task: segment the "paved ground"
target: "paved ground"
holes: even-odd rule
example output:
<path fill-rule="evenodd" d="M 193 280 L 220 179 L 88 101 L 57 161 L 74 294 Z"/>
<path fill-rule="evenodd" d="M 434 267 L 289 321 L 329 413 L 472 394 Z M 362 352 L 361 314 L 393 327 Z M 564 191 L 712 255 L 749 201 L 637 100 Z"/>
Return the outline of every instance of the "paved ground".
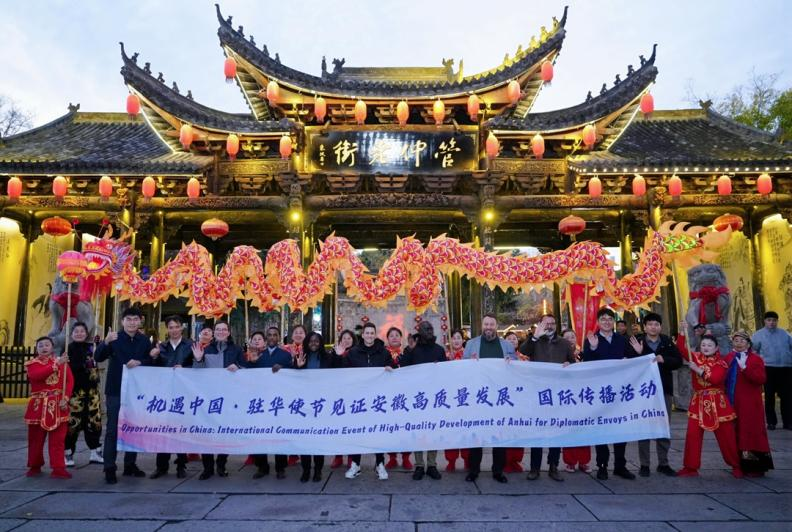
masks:
<path fill-rule="evenodd" d="M 33 479 L 24 478 L 26 458 L 26 432 L 22 420 L 23 406 L 0 404 L 0 531 L 139 531 L 240 532 L 267 529 L 283 531 L 321 530 L 330 531 L 474 531 L 573 530 L 600 531 L 640 530 L 644 532 L 668 530 L 718 531 L 792 531 L 792 431 L 779 430 L 770 433 L 776 470 L 764 479 L 734 480 L 722 462 L 713 437 L 705 440 L 702 476 L 696 479 L 672 479 L 656 475 L 631 481 L 613 479 L 602 482 L 582 473 L 565 474 L 566 482 L 557 483 L 543 475 L 538 481 L 528 482 L 523 474 L 512 474 L 507 485 L 496 484 L 486 473 L 474 484 L 464 482 L 464 473 L 445 474 L 441 481 L 413 481 L 406 471 L 393 472 L 388 482 L 377 481 L 370 463 L 364 460 L 364 474 L 356 480 L 345 480 L 342 470 L 326 470 L 323 483 L 299 483 L 299 467 L 288 468 L 287 479 L 279 481 L 272 476 L 253 482 L 251 467 L 243 467 L 243 457 L 232 457 L 229 478 L 199 481 L 200 463 L 189 463 L 187 479 L 179 480 L 173 474 L 157 480 L 120 478 L 119 484 L 111 487 L 104 484 L 100 465 L 88 465 L 88 453 L 82 443 L 72 481 L 56 481 L 44 476 Z M 671 465 L 681 467 L 685 418 L 683 413 L 672 413 Z M 637 471 L 637 444 L 628 445 L 629 467 Z M 149 473 L 153 470 L 153 455 L 143 455 L 138 464 Z"/>

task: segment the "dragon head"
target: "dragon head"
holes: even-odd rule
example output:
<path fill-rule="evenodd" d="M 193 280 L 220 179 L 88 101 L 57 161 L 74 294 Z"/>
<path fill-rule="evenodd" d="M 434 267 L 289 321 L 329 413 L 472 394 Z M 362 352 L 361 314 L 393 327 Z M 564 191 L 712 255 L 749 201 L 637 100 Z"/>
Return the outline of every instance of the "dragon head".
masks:
<path fill-rule="evenodd" d="M 662 254 L 667 263 L 673 261 L 683 268 L 689 268 L 705 261 L 709 262 L 715 259 L 719 254 L 718 250 L 727 244 L 731 236 L 731 228 L 721 231 L 713 231 L 706 227 L 700 226 L 691 226 L 686 222 L 677 223 L 673 221 L 669 221 L 662 224 L 657 231 L 662 238 L 663 247 Z"/>
<path fill-rule="evenodd" d="M 86 271 L 81 288 L 85 297 L 89 299 L 98 294 L 109 294 L 113 278 L 125 268 L 132 266 L 136 253 L 127 240 L 131 233 L 126 233 L 118 239 L 102 238 L 83 244 L 83 254 L 86 260 Z"/>

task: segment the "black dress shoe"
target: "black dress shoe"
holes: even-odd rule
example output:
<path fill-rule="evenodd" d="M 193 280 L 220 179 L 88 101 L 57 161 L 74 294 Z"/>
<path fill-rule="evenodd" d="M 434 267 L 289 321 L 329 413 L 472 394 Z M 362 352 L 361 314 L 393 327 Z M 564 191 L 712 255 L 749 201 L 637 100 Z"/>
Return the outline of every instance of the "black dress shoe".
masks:
<path fill-rule="evenodd" d="M 255 479 L 259 479 L 264 477 L 265 476 L 269 475 L 270 471 L 268 466 L 267 468 L 258 468 L 256 472 L 254 474 L 252 478 Z"/>
<path fill-rule="evenodd" d="M 496 482 L 501 483 L 508 483 L 508 478 L 502 473 L 495 473 L 497 474 L 493 474 L 493 478 Z"/>
<path fill-rule="evenodd" d="M 143 478 L 147 475 L 136 466 L 131 466 L 129 467 L 125 467 L 123 472 L 123 476 L 129 476 L 137 478 Z"/>
<path fill-rule="evenodd" d="M 313 476 L 313 482 L 320 482 L 322 479 L 322 474 L 320 469 L 316 469 Z"/>
<path fill-rule="evenodd" d="M 424 477 L 425 473 L 424 467 L 418 466 L 417 466 L 414 471 L 412 477 L 412 479 L 417 481 L 422 479 Z"/>
<path fill-rule="evenodd" d="M 636 478 L 635 474 L 634 474 L 625 468 L 618 468 L 613 471 L 614 475 L 618 476 L 624 479 L 630 480 L 634 480 Z"/>
<path fill-rule="evenodd" d="M 105 480 L 107 484 L 114 484 L 118 483 L 116 473 L 114 470 L 105 470 Z"/>
<path fill-rule="evenodd" d="M 198 476 L 199 480 L 206 480 L 213 476 L 215 472 L 207 470 L 205 470 Z"/>
<path fill-rule="evenodd" d="M 438 480 L 442 478 L 442 476 L 438 470 L 435 466 L 429 466 L 427 470 L 427 476 L 428 476 L 434 480 Z"/>
<path fill-rule="evenodd" d="M 281 470 L 277 471 L 276 472 L 276 478 L 280 480 L 285 479 L 286 477 L 285 471 Z"/>
<path fill-rule="evenodd" d="M 669 465 L 659 465 L 656 470 L 657 472 L 665 475 L 671 477 L 676 477 L 677 475 L 676 471 L 672 469 Z"/>
<path fill-rule="evenodd" d="M 217 475 L 220 477 L 228 477 L 228 473 L 225 467 L 226 466 L 217 466 Z"/>
<path fill-rule="evenodd" d="M 650 470 L 649 466 L 640 466 L 639 473 L 640 477 L 649 477 L 650 475 Z"/>
<path fill-rule="evenodd" d="M 148 477 L 151 479 L 155 479 L 159 478 L 168 474 L 168 470 L 157 469 Z"/>
<path fill-rule="evenodd" d="M 466 475 L 465 480 L 468 482 L 474 482 L 477 480 L 478 474 L 479 473 L 470 472 Z"/>
<path fill-rule="evenodd" d="M 308 470 L 304 469 L 300 478 L 300 482 L 303 483 L 307 483 L 310 479 L 310 470 Z"/>
<path fill-rule="evenodd" d="M 596 477 L 599 480 L 608 480 L 608 472 L 606 467 L 599 467 L 597 472 Z"/>
<path fill-rule="evenodd" d="M 182 479 L 186 478 L 186 467 L 184 466 L 178 466 L 177 469 L 176 475 L 178 479 Z"/>

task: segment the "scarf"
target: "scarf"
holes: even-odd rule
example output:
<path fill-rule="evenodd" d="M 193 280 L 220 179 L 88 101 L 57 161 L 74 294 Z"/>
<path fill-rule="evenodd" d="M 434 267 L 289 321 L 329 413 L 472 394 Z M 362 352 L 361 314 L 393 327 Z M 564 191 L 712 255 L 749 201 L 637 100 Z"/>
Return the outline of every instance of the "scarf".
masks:
<path fill-rule="evenodd" d="M 53 295 L 52 299 L 64 309 L 64 313 L 61 319 L 61 327 L 65 326 L 67 315 L 68 292 L 66 291 L 59 294 Z M 71 307 L 68 313 L 73 318 L 78 319 L 77 312 L 77 307 L 81 300 L 79 294 L 72 293 L 71 300 Z"/>
<path fill-rule="evenodd" d="M 738 353 L 736 352 L 729 366 L 725 383 L 725 388 L 727 396 L 731 404 L 734 405 L 735 392 L 737 379 L 737 375 L 739 370 L 738 365 Z"/>
<path fill-rule="evenodd" d="M 717 304 L 717 300 L 720 295 L 729 294 L 729 289 L 726 287 L 718 287 L 706 286 L 696 291 L 691 291 L 688 296 L 692 299 L 701 299 L 701 304 L 699 310 L 699 323 L 707 323 L 706 316 L 706 305 L 711 304 L 715 304 L 715 317 L 718 322 L 721 318 L 721 310 Z"/>

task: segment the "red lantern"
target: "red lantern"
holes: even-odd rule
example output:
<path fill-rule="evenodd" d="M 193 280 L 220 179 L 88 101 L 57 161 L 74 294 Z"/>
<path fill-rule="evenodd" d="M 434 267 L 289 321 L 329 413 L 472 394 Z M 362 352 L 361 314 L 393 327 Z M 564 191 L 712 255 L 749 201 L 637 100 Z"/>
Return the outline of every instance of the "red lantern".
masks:
<path fill-rule="evenodd" d="M 225 236 L 229 233 L 229 226 L 225 221 L 216 218 L 212 218 L 205 221 L 201 224 L 201 233 L 210 238 L 214 241 Z"/>
<path fill-rule="evenodd" d="M 130 118 L 135 118 L 139 114 L 141 106 L 139 97 L 135 94 L 129 94 L 126 101 L 126 109 L 128 114 Z"/>
<path fill-rule="evenodd" d="M 511 80 L 508 84 L 507 89 L 507 97 L 509 101 L 512 105 L 517 103 L 521 97 L 521 88 L 519 82 L 515 80 Z"/>
<path fill-rule="evenodd" d="M 717 190 L 719 195 L 727 195 L 731 194 L 732 190 L 732 183 L 730 177 L 727 175 L 723 175 L 718 178 L 717 183 Z"/>
<path fill-rule="evenodd" d="M 769 194 L 773 191 L 772 177 L 767 173 L 762 173 L 757 180 L 757 189 L 760 194 L 765 195 Z"/>
<path fill-rule="evenodd" d="M 180 132 L 180 142 L 185 150 L 189 150 L 190 146 L 194 139 L 194 134 L 192 126 L 186 123 L 181 125 Z"/>
<path fill-rule="evenodd" d="M 188 181 L 187 188 L 187 194 L 189 199 L 193 200 L 197 199 L 200 195 L 201 190 L 201 186 L 199 180 L 194 177 Z"/>
<path fill-rule="evenodd" d="M 282 159 L 288 159 L 292 152 L 292 142 L 291 138 L 288 134 L 284 134 L 281 138 L 279 144 L 279 151 Z"/>
<path fill-rule="evenodd" d="M 11 201 L 17 201 L 20 197 L 22 193 L 22 180 L 18 177 L 14 176 L 14 177 L 9 178 L 7 185 L 7 195 Z"/>
<path fill-rule="evenodd" d="M 355 120 L 358 125 L 364 125 L 367 115 L 367 107 L 366 103 L 362 100 L 358 99 L 355 105 L 354 110 L 354 116 Z"/>
<path fill-rule="evenodd" d="M 327 105 L 325 99 L 320 96 L 315 99 L 314 105 L 314 112 L 316 119 L 319 124 L 323 123 L 326 116 L 327 110 Z"/>
<path fill-rule="evenodd" d="M 402 100 L 397 105 L 396 111 L 396 115 L 399 125 L 402 126 L 406 125 L 409 118 L 409 106 L 406 101 Z"/>
<path fill-rule="evenodd" d="M 146 200 L 150 200 L 154 196 L 156 192 L 156 182 L 152 177 L 148 176 L 143 179 L 141 188 L 143 196 Z"/>
<path fill-rule="evenodd" d="M 64 282 L 70 284 L 77 283 L 84 274 L 87 267 L 87 262 L 83 254 L 77 251 L 65 251 L 57 258 L 57 268 Z"/>
<path fill-rule="evenodd" d="M 584 127 L 582 136 L 582 140 L 586 148 L 592 148 L 596 142 L 597 134 L 595 126 L 591 124 L 589 124 Z"/>
<path fill-rule="evenodd" d="M 564 235 L 573 237 L 583 232 L 586 227 L 586 221 L 582 218 L 574 215 L 570 215 L 560 220 L 558 227 L 559 232 Z"/>
<path fill-rule="evenodd" d="M 545 151 L 545 142 L 541 134 L 537 133 L 532 139 L 531 143 L 532 151 L 536 159 L 542 159 Z"/>
<path fill-rule="evenodd" d="M 729 228 L 736 232 L 742 230 L 744 222 L 741 216 L 730 214 L 726 214 L 718 217 L 713 221 L 713 226 L 716 231 L 722 232 Z"/>
<path fill-rule="evenodd" d="M 100 178 L 98 187 L 99 193 L 103 200 L 107 200 L 112 195 L 113 191 L 113 183 L 110 177 L 105 175 Z"/>
<path fill-rule="evenodd" d="M 267 85 L 266 90 L 266 97 L 270 104 L 275 105 L 279 103 L 280 97 L 280 91 L 279 84 L 274 80 L 270 80 Z"/>
<path fill-rule="evenodd" d="M 226 150 L 231 160 L 235 160 L 236 157 L 239 151 L 239 137 L 235 134 L 232 133 L 228 135 L 226 145 Z"/>
<path fill-rule="evenodd" d="M 668 190 L 672 197 L 676 197 L 680 196 L 682 192 L 683 185 L 681 180 L 678 176 L 674 175 L 668 180 Z"/>
<path fill-rule="evenodd" d="M 641 97 L 640 104 L 640 110 L 648 119 L 654 110 L 654 99 L 651 93 L 647 92 Z"/>
<path fill-rule="evenodd" d="M 645 195 L 646 191 L 646 182 L 644 178 L 640 175 L 636 175 L 633 179 L 632 184 L 632 193 L 637 196 L 641 196 Z"/>
<path fill-rule="evenodd" d="M 485 150 L 487 155 L 491 160 L 498 156 L 500 150 L 500 146 L 499 142 L 497 138 L 492 131 L 490 131 L 486 140 L 485 145 Z"/>
<path fill-rule="evenodd" d="M 602 185 L 601 180 L 597 177 L 593 177 L 589 180 L 588 187 L 589 195 L 592 197 L 597 197 L 601 196 L 602 192 Z"/>
<path fill-rule="evenodd" d="M 225 59 L 224 66 L 224 74 L 227 82 L 231 84 L 236 76 L 237 72 L 237 66 L 236 62 L 234 58 L 229 56 Z"/>
<path fill-rule="evenodd" d="M 471 94 L 468 99 L 467 104 L 467 111 L 471 120 L 471 121 L 478 121 L 478 115 L 480 111 L 480 101 L 479 97 L 475 94 Z"/>
<path fill-rule="evenodd" d="M 553 69 L 553 65 L 551 61 L 545 60 L 541 66 L 541 78 L 543 82 L 548 83 L 552 82 L 554 72 Z"/>
<path fill-rule="evenodd" d="M 442 100 L 438 99 L 434 102 L 432 112 L 434 120 L 436 125 L 441 125 L 445 118 L 445 106 Z"/>
<path fill-rule="evenodd" d="M 57 199 L 62 200 L 68 192 L 68 183 L 66 179 L 62 176 L 56 176 L 53 181 L 52 188 L 53 193 Z"/>
<path fill-rule="evenodd" d="M 47 218 L 42 221 L 41 228 L 44 233 L 51 236 L 65 236 L 72 232 L 72 226 L 70 222 L 61 217 L 56 216 L 54 217 Z"/>

